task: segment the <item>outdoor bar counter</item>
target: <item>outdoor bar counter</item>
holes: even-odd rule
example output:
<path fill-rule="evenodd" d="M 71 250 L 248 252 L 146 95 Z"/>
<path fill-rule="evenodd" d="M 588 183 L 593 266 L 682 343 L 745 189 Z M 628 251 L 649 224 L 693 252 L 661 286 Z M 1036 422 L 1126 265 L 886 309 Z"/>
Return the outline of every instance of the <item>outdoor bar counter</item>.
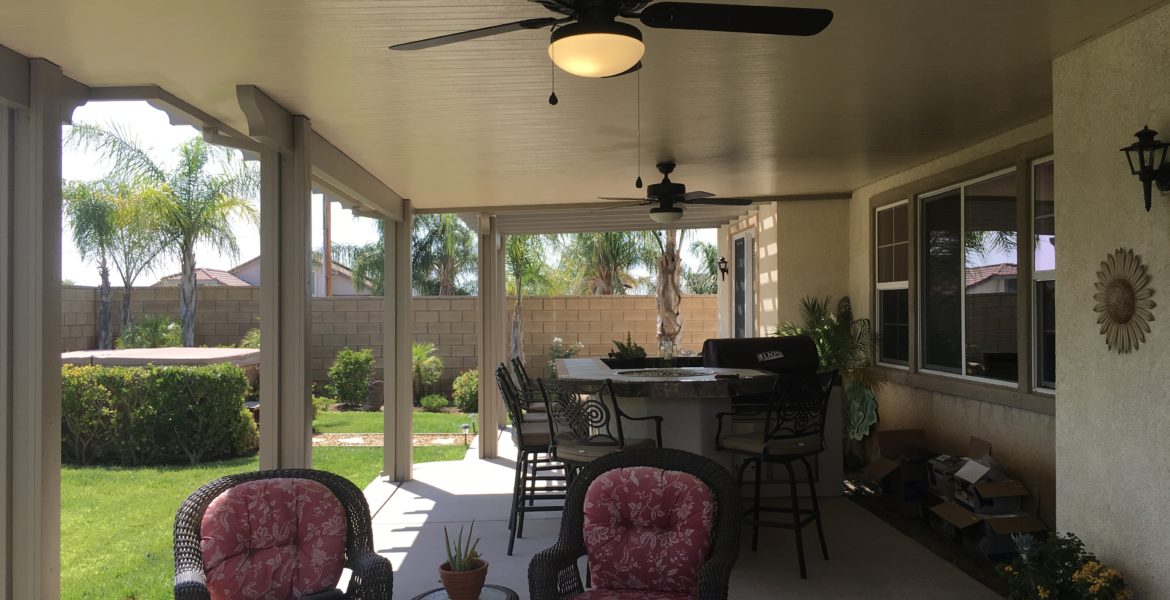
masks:
<path fill-rule="evenodd" d="M 694 366 L 678 367 L 672 376 L 660 376 L 661 368 L 641 369 L 610 368 L 599 358 L 574 358 L 556 360 L 557 375 L 565 378 L 608 379 L 613 381 L 622 411 L 637 417 L 655 415 L 663 417 L 663 447 L 685 450 L 711 458 L 733 470 L 732 454 L 715 450 L 717 423 L 716 414 L 731 411 L 733 397 L 771 391 L 775 375 L 761 370 Z M 843 492 L 842 445 L 838 442 L 829 442 L 824 453 L 815 458 L 818 495 L 839 497 Z M 840 394 L 835 390 L 830 399 L 825 433 L 827 440 L 841 440 Z M 623 426 L 627 437 L 653 438 L 653 421 L 625 422 Z M 771 470 L 764 487 L 764 496 L 782 496 L 786 489 L 783 474 Z M 758 425 L 728 421 L 724 424 L 737 433 L 758 430 Z"/>
<path fill-rule="evenodd" d="M 663 416 L 663 443 L 665 447 L 685 450 L 712 458 L 731 467 L 730 454 L 715 451 L 716 414 L 732 410 L 732 396 L 769 392 L 775 377 L 764 371 L 745 369 L 694 367 L 635 369 L 612 369 L 598 358 L 572 358 L 556 360 L 557 375 L 565 378 L 608 379 L 613 382 L 623 411 L 633 416 Z M 626 437 L 652 438 L 654 434 L 653 423 L 624 421 Z M 663 375 L 670 370 L 673 375 Z"/>

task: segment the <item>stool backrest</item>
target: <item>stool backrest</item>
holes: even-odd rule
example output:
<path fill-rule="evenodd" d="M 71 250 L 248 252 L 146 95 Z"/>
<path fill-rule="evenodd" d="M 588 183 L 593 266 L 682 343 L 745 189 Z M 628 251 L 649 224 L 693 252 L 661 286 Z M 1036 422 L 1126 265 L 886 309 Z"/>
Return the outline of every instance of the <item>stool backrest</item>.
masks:
<path fill-rule="evenodd" d="M 615 398 L 611 382 L 607 380 L 567 379 L 539 379 L 537 383 L 546 404 L 552 445 L 570 438 L 577 443 L 603 445 L 622 445 L 624 440 L 621 422 L 617 417 Z"/>
<path fill-rule="evenodd" d="M 830 394 L 837 378 L 837 371 L 832 371 L 819 373 L 812 372 L 778 374 L 774 384 L 765 419 L 765 440 L 818 436 L 823 439 Z"/>
<path fill-rule="evenodd" d="M 512 426 L 518 442 L 522 443 L 524 418 L 523 409 L 520 399 L 520 393 L 512 379 L 510 374 L 504 363 L 500 363 L 495 370 L 497 383 L 512 422 Z"/>

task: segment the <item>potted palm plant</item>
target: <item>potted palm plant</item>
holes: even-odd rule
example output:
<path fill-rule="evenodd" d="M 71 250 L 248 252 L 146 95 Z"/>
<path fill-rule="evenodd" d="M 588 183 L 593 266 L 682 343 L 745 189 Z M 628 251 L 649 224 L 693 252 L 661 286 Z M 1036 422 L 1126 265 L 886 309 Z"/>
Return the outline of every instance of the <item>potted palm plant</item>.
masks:
<path fill-rule="evenodd" d="M 860 445 L 877 421 L 877 393 L 885 382 L 885 374 L 875 367 L 873 360 L 878 341 L 869 319 L 854 319 L 849 298 L 844 296 L 833 309 L 831 297 L 820 298 L 806 297 L 801 301 L 801 324 L 784 323 L 776 327 L 775 335 L 808 335 L 816 344 L 822 371 L 837 370 L 841 377 L 842 416 L 848 454 L 862 460 L 864 452 Z"/>
<path fill-rule="evenodd" d="M 485 584 L 488 565 L 477 552 L 478 538 L 473 540 L 474 522 L 473 520 L 465 540 L 463 536 L 463 528 L 461 527 L 453 546 L 446 528 L 444 527 L 445 544 L 448 560 L 439 567 L 440 578 L 450 600 L 477 600 Z"/>

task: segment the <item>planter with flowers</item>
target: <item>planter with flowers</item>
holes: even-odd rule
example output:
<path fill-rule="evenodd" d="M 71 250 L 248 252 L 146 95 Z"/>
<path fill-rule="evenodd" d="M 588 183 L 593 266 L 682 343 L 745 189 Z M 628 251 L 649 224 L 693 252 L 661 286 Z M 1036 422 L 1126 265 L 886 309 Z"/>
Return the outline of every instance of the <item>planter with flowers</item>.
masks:
<path fill-rule="evenodd" d="M 1009 591 L 1007 596 L 1008 600 L 1132 600 L 1133 596 L 1123 577 L 1118 571 L 1103 564 L 1091 553 L 1086 550 L 1082 542 L 1072 533 L 1051 535 L 1046 541 L 1041 542 L 1029 535 L 1013 536 L 1018 552 L 1011 564 L 1000 567 L 1000 573 L 1007 583 Z"/>

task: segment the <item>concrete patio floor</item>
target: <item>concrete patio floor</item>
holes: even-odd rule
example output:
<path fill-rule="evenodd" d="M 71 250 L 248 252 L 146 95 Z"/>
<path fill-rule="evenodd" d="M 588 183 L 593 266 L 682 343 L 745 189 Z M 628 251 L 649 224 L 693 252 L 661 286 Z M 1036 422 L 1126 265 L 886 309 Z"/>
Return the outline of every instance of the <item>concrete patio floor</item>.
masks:
<path fill-rule="evenodd" d="M 509 459 L 478 460 L 474 446 L 465 460 L 414 465 L 415 480 L 399 485 L 379 478 L 365 489 L 373 514 L 374 542 L 378 552 L 390 558 L 394 567 L 394 597 L 405 600 L 439 586 L 437 568 L 445 559 L 443 525 L 457 529 L 475 519 L 475 535 L 481 538 L 479 549 L 489 563 L 488 581 L 511 588 L 527 599 L 527 566 L 532 555 L 556 542 L 560 512 L 533 513 L 527 518 L 524 538 L 517 540 L 513 557 L 506 556 L 508 533 L 507 523 L 514 463 Z M 809 578 L 800 580 L 791 531 L 763 529 L 759 553 L 752 553 L 747 535 L 732 577 L 730 597 L 736 600 L 791 598 L 838 600 L 867 599 L 994 600 L 999 596 L 936 555 L 845 498 L 827 498 L 822 505 L 831 561 L 820 560 L 812 528 L 806 538 Z M 501 436 L 501 452 L 512 450 L 507 432 Z"/>

